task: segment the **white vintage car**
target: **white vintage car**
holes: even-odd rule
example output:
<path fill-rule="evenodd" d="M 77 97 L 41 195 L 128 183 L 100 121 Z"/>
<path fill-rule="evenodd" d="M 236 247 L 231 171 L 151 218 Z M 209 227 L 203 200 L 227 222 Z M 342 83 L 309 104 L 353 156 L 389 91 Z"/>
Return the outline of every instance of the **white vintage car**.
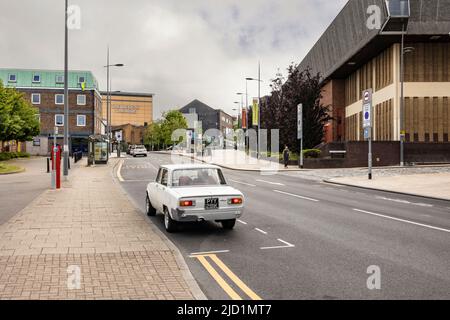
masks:
<path fill-rule="evenodd" d="M 240 191 L 228 185 L 220 168 L 212 165 L 182 164 L 177 165 L 165 165 L 160 167 L 157 176 L 156 181 L 149 183 L 147 187 L 146 204 L 147 215 L 152 216 L 159 212 L 164 214 L 164 220 L 165 228 L 168 232 L 172 232 L 176 231 L 179 223 L 184 222 L 216 221 L 221 223 L 224 229 L 233 229 L 237 218 L 242 217 L 244 206 L 244 196 Z"/>

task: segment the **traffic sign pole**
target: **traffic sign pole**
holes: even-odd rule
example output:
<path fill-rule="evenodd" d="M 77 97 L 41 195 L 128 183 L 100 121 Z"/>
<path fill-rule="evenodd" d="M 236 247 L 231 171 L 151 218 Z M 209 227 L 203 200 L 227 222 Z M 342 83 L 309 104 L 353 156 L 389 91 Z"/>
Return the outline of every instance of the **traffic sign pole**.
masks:
<path fill-rule="evenodd" d="M 372 146 L 372 108 L 372 100 L 373 90 L 369 89 L 363 92 L 363 126 L 366 137 L 367 134 L 368 144 L 368 179 L 372 181 L 372 167 L 373 163 Z"/>
<path fill-rule="evenodd" d="M 304 165 L 303 154 L 303 110 L 303 106 L 304 105 L 300 104 L 298 106 L 298 138 L 300 141 L 300 153 L 299 158 L 300 160 L 299 167 L 303 169 Z"/>

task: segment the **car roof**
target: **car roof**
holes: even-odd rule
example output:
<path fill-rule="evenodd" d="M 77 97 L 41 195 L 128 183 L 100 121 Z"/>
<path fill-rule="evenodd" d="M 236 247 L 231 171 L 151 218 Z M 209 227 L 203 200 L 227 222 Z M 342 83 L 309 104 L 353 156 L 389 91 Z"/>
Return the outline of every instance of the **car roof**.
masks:
<path fill-rule="evenodd" d="M 166 168 L 169 170 L 188 169 L 220 169 L 220 167 L 215 165 L 203 164 L 170 164 L 166 165 L 162 165 L 159 167 Z"/>

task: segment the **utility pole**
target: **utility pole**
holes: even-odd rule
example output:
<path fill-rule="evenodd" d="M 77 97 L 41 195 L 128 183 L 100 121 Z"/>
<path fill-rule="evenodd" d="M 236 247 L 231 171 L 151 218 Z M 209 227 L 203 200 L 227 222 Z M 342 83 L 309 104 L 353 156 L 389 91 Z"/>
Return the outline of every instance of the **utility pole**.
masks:
<path fill-rule="evenodd" d="M 403 23 L 402 28 L 401 51 L 401 63 L 400 70 L 401 76 L 400 74 L 401 80 L 401 87 L 400 110 L 399 115 L 400 119 L 400 166 L 404 167 L 404 142 L 405 138 L 404 123 L 404 52 L 404 43 L 405 27 Z"/>
<path fill-rule="evenodd" d="M 65 179 L 67 179 L 68 175 L 69 148 L 69 143 L 68 139 L 69 133 L 69 107 L 68 84 L 68 24 L 67 26 L 68 18 L 68 0 L 65 0 L 65 47 L 64 70 L 64 125 L 63 158 L 64 161 L 63 166 L 63 174 Z"/>
<path fill-rule="evenodd" d="M 261 107 L 260 87 L 261 79 L 261 74 L 260 61 L 258 64 L 258 136 L 257 153 L 257 157 L 259 160 L 261 156 L 260 154 L 261 134 L 260 135 L 261 129 L 261 121 L 260 117 L 261 111 L 260 113 Z"/>

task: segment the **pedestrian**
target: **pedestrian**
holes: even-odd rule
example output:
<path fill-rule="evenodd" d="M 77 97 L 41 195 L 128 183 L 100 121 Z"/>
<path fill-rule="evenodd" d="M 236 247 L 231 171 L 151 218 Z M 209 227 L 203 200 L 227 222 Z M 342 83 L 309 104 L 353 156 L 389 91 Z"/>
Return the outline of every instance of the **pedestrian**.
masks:
<path fill-rule="evenodd" d="M 289 167 L 288 166 L 289 159 L 290 153 L 289 149 L 287 145 L 285 145 L 285 149 L 283 151 L 283 157 L 285 168 Z"/>

